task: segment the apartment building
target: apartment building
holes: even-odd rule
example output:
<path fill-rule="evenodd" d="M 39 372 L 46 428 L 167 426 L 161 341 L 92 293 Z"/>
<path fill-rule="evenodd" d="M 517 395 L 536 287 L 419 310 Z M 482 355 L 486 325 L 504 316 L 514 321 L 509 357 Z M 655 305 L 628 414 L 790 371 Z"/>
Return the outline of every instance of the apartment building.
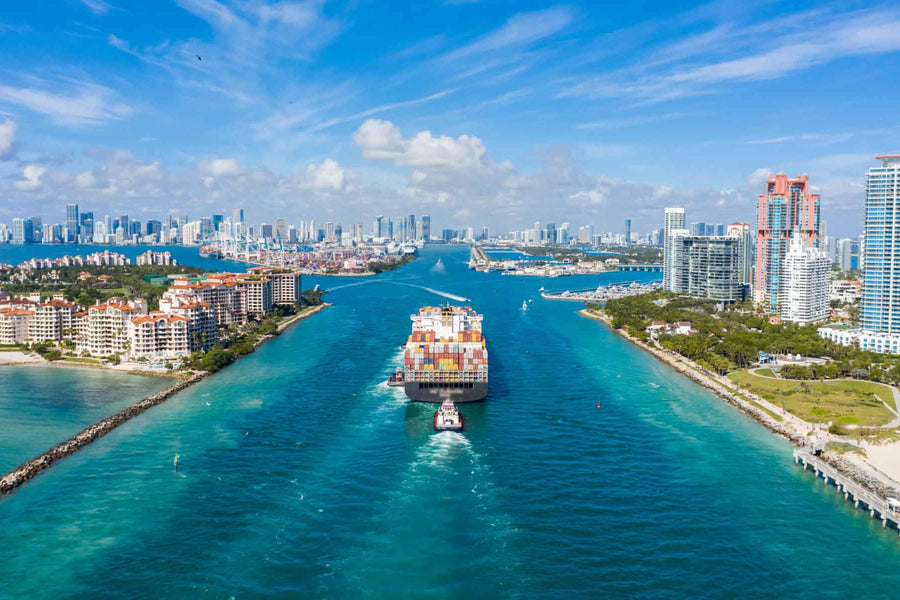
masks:
<path fill-rule="evenodd" d="M 191 342 L 192 338 L 190 320 L 182 316 L 157 312 L 135 317 L 129 321 L 128 334 L 129 345 L 128 350 L 129 359 L 135 360 L 146 359 L 150 360 L 173 359 L 188 356 L 191 352 Z"/>
<path fill-rule="evenodd" d="M 75 328 L 77 332 L 75 342 L 78 353 L 88 353 L 93 356 L 108 356 L 119 353 L 123 354 L 127 352 L 129 344 L 129 324 L 133 318 L 149 314 L 146 301 L 142 299 L 127 302 L 117 297 L 113 297 L 103 304 L 98 303 L 79 313 L 76 313 Z"/>
<path fill-rule="evenodd" d="M 831 261 L 825 253 L 808 245 L 798 231 L 796 236 L 791 238 L 789 251 L 784 255 L 781 295 L 779 301 L 781 318 L 786 321 L 792 321 L 804 325 L 826 319 L 830 313 L 829 302 Z"/>

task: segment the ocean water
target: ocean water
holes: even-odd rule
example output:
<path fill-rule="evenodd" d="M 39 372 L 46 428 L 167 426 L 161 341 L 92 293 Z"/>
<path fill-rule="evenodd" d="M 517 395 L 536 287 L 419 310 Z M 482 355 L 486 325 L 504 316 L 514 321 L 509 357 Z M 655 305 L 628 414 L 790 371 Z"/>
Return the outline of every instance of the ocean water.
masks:
<path fill-rule="evenodd" d="M 174 382 L 170 379 L 131 375 L 122 373 L 85 369 L 31 366 L 0 366 L 0 460 L 0 473 L 5 473 L 103 418 L 111 415 L 145 397 L 166 388 Z"/>
<path fill-rule="evenodd" d="M 550 280 L 469 272 L 465 248 L 426 248 L 418 260 L 400 270 L 369 279 L 304 279 L 304 288 L 321 282 L 334 306 L 293 327 L 246 358 L 136 418 L 0 501 L 0 597 L 188 598 L 897 598 L 900 539 L 792 463 L 790 445 L 597 323 L 577 316 L 578 304 L 541 300 L 536 290 Z M 461 406 L 468 430 L 461 434 L 432 432 L 433 406 L 413 404 L 383 382 L 400 360 L 412 313 L 421 305 L 444 302 L 442 294 L 466 297 L 483 315 L 491 362 L 491 390 L 485 403 Z M 651 274 L 615 273 L 553 280 L 576 289 Z M 176 451 L 181 456 L 178 474 L 171 467 Z"/>

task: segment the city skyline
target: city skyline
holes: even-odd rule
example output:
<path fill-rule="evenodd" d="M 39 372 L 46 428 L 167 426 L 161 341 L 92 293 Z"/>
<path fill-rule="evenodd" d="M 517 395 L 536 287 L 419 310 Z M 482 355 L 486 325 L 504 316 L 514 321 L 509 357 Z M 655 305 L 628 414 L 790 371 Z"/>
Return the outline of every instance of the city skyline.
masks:
<path fill-rule="evenodd" d="M 434 3 L 434 22 L 410 18 L 409 8 L 308 3 L 248 4 L 188 0 L 146 8 L 109 1 L 71 1 L 49 11 L 22 5 L 4 15 L 0 29 L 6 75 L 0 95 L 0 221 L 8 221 L 25 205 L 56 214 L 69 203 L 91 204 L 95 213 L 129 213 L 142 220 L 184 211 L 207 214 L 245 205 L 248 221 L 261 222 L 296 213 L 348 224 L 359 214 L 430 213 L 438 223 L 483 223 L 498 232 L 536 219 L 585 223 L 617 231 L 627 217 L 636 231 L 652 231 L 660 208 L 677 203 L 713 222 L 752 221 L 759 186 L 773 173 L 808 174 L 837 235 L 855 237 L 863 223 L 865 173 L 874 156 L 894 152 L 897 127 L 871 111 L 869 98 L 854 91 L 874 84 L 889 94 L 897 89 L 897 65 L 885 58 L 900 49 L 895 33 L 900 15 L 892 6 L 779 4 L 655 6 L 648 21 L 643 7 L 538 4 Z M 803 22 L 802 33 L 780 36 L 787 23 Z M 127 25 L 137 19 L 147 25 L 137 31 Z M 784 94 L 786 80 L 800 92 Z"/>

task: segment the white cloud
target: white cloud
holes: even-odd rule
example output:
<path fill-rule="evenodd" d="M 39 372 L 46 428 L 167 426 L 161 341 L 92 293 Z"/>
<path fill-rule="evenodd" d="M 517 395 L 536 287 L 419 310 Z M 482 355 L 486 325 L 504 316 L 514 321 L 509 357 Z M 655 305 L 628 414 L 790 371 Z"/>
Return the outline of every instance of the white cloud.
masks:
<path fill-rule="evenodd" d="M 17 126 L 15 122 L 10 119 L 7 119 L 0 123 L 0 160 L 8 158 L 13 155 L 15 144 L 15 138 L 17 130 Z"/>
<path fill-rule="evenodd" d="M 445 55 L 443 60 L 455 60 L 466 57 L 488 53 L 492 53 L 505 48 L 524 46 L 541 40 L 557 33 L 570 24 L 574 18 L 574 12 L 569 7 L 553 7 L 544 10 L 518 14 L 510 18 L 504 25 L 469 44 L 455 50 Z"/>
<path fill-rule="evenodd" d="M 224 177 L 237 175 L 241 172 L 237 159 L 233 158 L 213 158 L 213 159 L 202 161 L 200 165 L 200 171 L 205 174 L 215 177 Z"/>
<path fill-rule="evenodd" d="M 112 7 L 111 5 L 103 0 L 80 0 L 80 2 L 95 14 L 98 15 L 103 15 L 107 13 Z"/>
<path fill-rule="evenodd" d="M 313 164 L 308 165 L 305 174 L 303 186 L 316 190 L 331 191 L 346 191 L 350 186 L 349 175 L 344 168 L 340 167 L 337 161 L 329 158 L 325 160 L 319 165 Z"/>
<path fill-rule="evenodd" d="M 804 22 L 804 30 L 791 36 L 773 38 L 771 29 L 763 26 L 730 28 L 724 27 L 698 36 L 695 44 L 684 45 L 670 57 L 663 53 L 648 61 L 631 65 L 608 73 L 571 79 L 572 83 L 560 91 L 559 97 L 614 98 L 632 98 L 643 104 L 682 98 L 716 92 L 719 84 L 776 79 L 846 57 L 882 54 L 900 51 L 900 14 L 896 10 L 864 11 L 839 14 L 826 12 L 795 15 L 794 21 Z"/>
<path fill-rule="evenodd" d="M 0 86 L 0 101 L 19 105 L 37 113 L 46 115 L 61 124 L 71 126 L 95 125 L 110 120 L 122 119 L 132 113 L 131 107 L 115 100 L 115 93 L 112 89 L 92 83 L 79 82 L 67 92 L 51 92 L 34 88 L 20 88 L 4 85 Z"/>
<path fill-rule="evenodd" d="M 37 190 L 42 186 L 41 177 L 46 172 L 45 168 L 34 165 L 26 165 L 23 170 L 23 179 L 16 181 L 14 185 L 17 190 L 22 191 L 33 191 Z"/>
<path fill-rule="evenodd" d="M 398 166 L 414 167 L 420 169 L 469 169 L 483 166 L 486 152 L 484 144 L 477 136 L 461 135 L 455 138 L 444 135 L 435 138 L 430 131 L 421 131 L 412 138 L 404 139 L 399 128 L 389 121 L 369 119 L 361 125 L 353 135 L 353 142 L 361 148 L 364 157 L 373 160 L 388 159 Z"/>
<path fill-rule="evenodd" d="M 752 188 L 762 189 L 768 180 L 774 173 L 771 168 L 757 168 L 754 172 L 747 176 L 747 183 Z"/>

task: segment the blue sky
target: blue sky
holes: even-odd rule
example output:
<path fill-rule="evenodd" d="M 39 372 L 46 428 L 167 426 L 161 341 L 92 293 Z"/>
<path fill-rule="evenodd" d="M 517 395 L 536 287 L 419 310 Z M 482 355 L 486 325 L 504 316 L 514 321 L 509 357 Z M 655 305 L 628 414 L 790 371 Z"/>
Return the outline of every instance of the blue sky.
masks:
<path fill-rule="evenodd" d="M 242 206 L 252 221 L 307 218 L 369 224 L 375 214 L 431 213 L 435 228 L 486 225 L 503 231 L 541 220 L 619 231 L 626 217 L 642 232 L 659 226 L 664 205 L 685 204 L 689 221 L 754 223 L 755 198 L 769 172 L 808 173 L 823 197 L 822 213 L 832 235 L 857 235 L 862 221 L 864 175 L 876 155 L 900 150 L 897 104 L 900 81 L 900 9 L 894 3 L 726 2 L 693 5 L 665 2 L 539 4 L 532 2 L 264 2 L 260 0 L 185 0 L 138 3 L 121 0 L 61 0 L 57 2 L 12 3 L 0 13 L 0 223 L 25 213 L 61 221 L 65 203 L 76 202 L 98 214 L 126 212 L 144 220 L 173 212 L 196 217 Z"/>

